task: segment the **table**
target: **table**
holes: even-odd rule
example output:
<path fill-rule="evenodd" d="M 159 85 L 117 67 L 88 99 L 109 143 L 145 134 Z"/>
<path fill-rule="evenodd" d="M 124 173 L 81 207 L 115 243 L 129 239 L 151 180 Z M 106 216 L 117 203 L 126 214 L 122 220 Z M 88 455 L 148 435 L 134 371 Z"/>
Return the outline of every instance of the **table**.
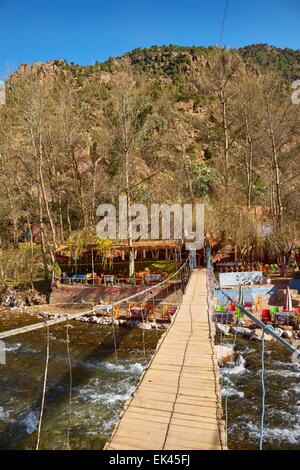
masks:
<path fill-rule="evenodd" d="M 277 322 L 279 323 L 290 324 L 292 325 L 295 321 L 295 316 L 293 312 L 275 312 L 274 316 L 276 324 Z"/>
<path fill-rule="evenodd" d="M 234 313 L 232 312 L 215 312 L 213 315 L 212 320 L 221 323 L 229 323 L 233 322 L 234 318 Z"/>
<path fill-rule="evenodd" d="M 104 304 L 99 304 L 101 305 L 97 305 L 93 307 L 93 310 L 99 311 L 97 310 L 102 310 L 102 311 L 107 313 L 112 311 L 113 308 L 112 305 Z"/>
<path fill-rule="evenodd" d="M 106 285 L 109 281 L 111 284 L 114 283 L 114 275 L 105 275 L 103 276 L 104 280 L 104 284 Z"/>
<path fill-rule="evenodd" d="M 161 274 L 151 273 L 153 274 L 149 273 L 151 274 L 146 274 L 144 277 L 144 281 L 147 282 L 159 282 L 161 279 Z"/>

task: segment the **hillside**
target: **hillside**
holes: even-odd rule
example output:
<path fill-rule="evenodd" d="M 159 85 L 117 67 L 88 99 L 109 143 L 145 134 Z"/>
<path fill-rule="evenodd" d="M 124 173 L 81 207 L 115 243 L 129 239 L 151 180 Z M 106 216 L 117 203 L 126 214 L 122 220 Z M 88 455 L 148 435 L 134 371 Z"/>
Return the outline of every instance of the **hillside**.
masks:
<path fill-rule="evenodd" d="M 154 46 L 147 48 L 138 48 L 126 53 L 122 57 L 112 58 L 102 63 L 97 62 L 93 65 L 85 66 L 64 63 L 66 67 L 70 68 L 76 73 L 84 72 L 85 74 L 89 74 L 96 70 L 109 71 L 115 60 L 120 60 L 124 57 L 129 59 L 131 64 L 138 71 L 158 76 L 161 75 L 174 79 L 178 78 L 180 74 L 189 72 L 194 68 L 200 65 L 205 65 L 209 60 L 210 55 L 217 49 L 213 45 L 207 48 L 200 46 L 178 46 L 174 45 L 162 46 Z M 273 70 L 282 73 L 285 78 L 289 80 L 295 80 L 300 78 L 300 50 L 278 48 L 267 44 L 253 44 L 236 50 L 240 55 L 247 65 L 256 66 L 262 71 Z"/>
<path fill-rule="evenodd" d="M 127 194 L 135 203 L 205 203 L 207 240 L 213 232 L 219 240 L 232 239 L 244 247 L 245 256 L 249 256 L 255 245 L 290 256 L 290 241 L 296 239 L 299 228 L 299 206 L 295 202 L 300 198 L 299 165 L 300 125 L 300 106 L 292 105 L 290 80 L 296 76 L 298 51 L 277 50 L 265 45 L 250 46 L 241 50 L 197 47 L 169 46 L 134 50 L 121 57 L 88 66 L 69 64 L 63 60 L 36 63 L 32 66 L 24 63 L 8 80 L 6 105 L 0 107 L 0 197 L 8 203 L 0 208 L 0 237 L 5 240 L 7 257 L 1 261 L 0 277 L 6 273 L 27 270 L 31 260 L 35 255 L 47 276 L 55 247 L 73 237 L 78 230 L 94 228 L 97 222 L 96 209 L 103 202 L 116 204 L 120 194 Z M 13 258 L 9 250 L 22 240 L 24 226 L 42 226 L 41 243 L 36 253 L 24 250 L 24 262 L 20 263 L 18 251 Z M 261 236 L 260 223 L 276 227 L 274 235 L 265 240 Z M 265 48 L 270 56 L 267 60 L 264 54 Z"/>
<path fill-rule="evenodd" d="M 259 65 L 264 70 L 269 70 L 280 71 L 284 77 L 292 81 L 300 78 L 300 50 L 295 50 L 287 48 L 283 49 L 274 47 L 267 44 L 254 44 L 239 49 L 239 52 L 243 58 L 247 63 L 254 63 Z"/>

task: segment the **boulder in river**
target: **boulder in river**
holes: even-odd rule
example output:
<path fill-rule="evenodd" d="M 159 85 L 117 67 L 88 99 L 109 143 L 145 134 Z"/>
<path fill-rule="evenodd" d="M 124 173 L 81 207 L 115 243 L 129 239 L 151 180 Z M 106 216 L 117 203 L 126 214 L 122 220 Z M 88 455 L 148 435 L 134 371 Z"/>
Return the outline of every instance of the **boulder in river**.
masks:
<path fill-rule="evenodd" d="M 254 330 L 251 333 L 251 339 L 255 339 L 260 341 L 262 340 L 263 330 L 259 328 Z M 264 340 L 267 341 L 272 341 L 274 338 L 270 335 L 265 333 L 264 336 Z"/>
<path fill-rule="evenodd" d="M 277 333 L 277 335 L 281 337 L 283 335 L 284 331 L 283 329 L 279 328 L 275 328 L 275 333 Z"/>
<path fill-rule="evenodd" d="M 143 322 L 145 323 L 141 323 L 139 326 L 139 328 L 144 329 L 151 329 L 151 324 L 149 323 Z"/>
<path fill-rule="evenodd" d="M 98 322 L 98 318 L 95 316 L 91 316 L 89 320 L 91 323 L 97 323 Z"/>
<path fill-rule="evenodd" d="M 228 336 L 230 333 L 230 327 L 227 325 L 222 324 L 218 323 L 216 325 L 216 332 L 222 335 Z"/>
<path fill-rule="evenodd" d="M 251 330 L 248 328 L 236 326 L 230 328 L 230 330 L 235 336 L 235 334 L 244 336 L 249 337 L 251 336 L 252 330 Z"/>
<path fill-rule="evenodd" d="M 225 364 L 230 361 L 234 353 L 232 349 L 227 346 L 221 345 L 214 345 L 215 354 L 216 354 L 218 362 L 219 365 L 224 364 Z"/>
<path fill-rule="evenodd" d="M 290 338 L 289 339 L 293 337 L 293 332 L 289 330 L 284 330 L 282 334 L 282 337 L 286 338 Z"/>

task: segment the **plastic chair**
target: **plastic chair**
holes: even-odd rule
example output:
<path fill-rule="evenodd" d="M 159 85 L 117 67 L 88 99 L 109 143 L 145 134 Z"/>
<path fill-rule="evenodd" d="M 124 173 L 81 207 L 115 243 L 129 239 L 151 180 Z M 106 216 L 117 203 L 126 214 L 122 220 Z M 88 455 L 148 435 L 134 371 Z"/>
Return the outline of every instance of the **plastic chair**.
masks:
<path fill-rule="evenodd" d="M 170 306 L 168 305 L 164 305 L 163 308 L 162 320 L 169 322 L 170 320 L 170 316 L 169 312 Z"/>
<path fill-rule="evenodd" d="M 163 313 L 165 314 L 169 312 L 170 306 L 168 305 L 164 305 L 163 308 Z"/>
<path fill-rule="evenodd" d="M 225 307 L 222 305 L 217 305 L 216 308 L 217 313 L 218 312 L 222 312 L 225 311 Z"/>
<path fill-rule="evenodd" d="M 256 311 L 259 309 L 257 308 L 262 308 L 263 306 L 262 301 L 262 297 L 260 296 L 255 296 L 254 299 L 254 303 Z"/>
<path fill-rule="evenodd" d="M 243 318 L 244 316 L 244 315 L 238 307 L 236 307 L 235 310 L 235 317 L 236 319 Z"/>
<path fill-rule="evenodd" d="M 149 303 L 148 306 L 148 316 L 154 316 L 155 314 L 154 308 L 154 304 L 153 303 Z"/>
<path fill-rule="evenodd" d="M 227 306 L 227 311 L 230 312 L 235 312 L 236 308 L 236 306 L 232 304 L 231 304 Z"/>
<path fill-rule="evenodd" d="M 272 321 L 271 312 L 270 314 L 270 309 L 263 309 L 261 315 L 261 321 L 265 323 L 267 322 L 271 322 Z"/>
<path fill-rule="evenodd" d="M 300 308 L 298 307 L 294 309 L 294 313 L 296 321 L 299 323 L 300 321 Z"/>
<path fill-rule="evenodd" d="M 270 307 L 270 311 L 272 318 L 275 314 L 275 313 L 279 312 L 279 307 L 277 306 L 272 306 Z"/>
<path fill-rule="evenodd" d="M 130 302 L 128 306 L 127 315 L 128 316 L 130 317 L 131 315 L 131 309 L 132 309 L 136 306 L 136 302 Z"/>
<path fill-rule="evenodd" d="M 113 315 L 115 315 L 119 314 L 120 310 L 120 304 L 115 304 L 113 307 Z"/>

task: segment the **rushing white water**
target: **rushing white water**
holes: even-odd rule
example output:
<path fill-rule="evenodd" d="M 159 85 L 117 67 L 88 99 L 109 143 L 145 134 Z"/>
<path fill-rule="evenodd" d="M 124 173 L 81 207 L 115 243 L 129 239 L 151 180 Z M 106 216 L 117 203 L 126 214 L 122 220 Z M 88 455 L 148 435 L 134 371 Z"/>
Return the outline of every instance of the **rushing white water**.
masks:
<path fill-rule="evenodd" d="M 235 362 L 221 369 L 222 379 L 222 397 L 228 399 L 228 432 L 229 448 L 241 449 L 245 448 L 257 449 L 259 445 L 261 426 L 262 387 L 261 382 L 261 344 L 253 343 L 253 348 L 249 347 L 247 340 L 239 340 L 237 347 Z M 291 355 L 279 345 L 272 343 L 265 352 L 265 413 L 263 439 L 263 447 L 269 449 L 300 449 L 300 444 L 300 365 L 292 362 Z"/>
<path fill-rule="evenodd" d="M 229 366 L 223 368 L 222 370 L 222 374 L 227 375 L 237 375 L 244 374 L 246 371 L 246 361 L 242 355 L 239 355 L 238 359 L 235 363 L 231 364 L 229 364 Z"/>
<path fill-rule="evenodd" d="M 31 434 L 35 431 L 36 431 L 38 424 L 38 411 L 36 410 L 29 409 L 29 411 L 25 413 L 25 415 L 20 419 L 18 423 L 18 428 L 19 426 L 20 430 L 23 428 L 27 434 Z"/>

